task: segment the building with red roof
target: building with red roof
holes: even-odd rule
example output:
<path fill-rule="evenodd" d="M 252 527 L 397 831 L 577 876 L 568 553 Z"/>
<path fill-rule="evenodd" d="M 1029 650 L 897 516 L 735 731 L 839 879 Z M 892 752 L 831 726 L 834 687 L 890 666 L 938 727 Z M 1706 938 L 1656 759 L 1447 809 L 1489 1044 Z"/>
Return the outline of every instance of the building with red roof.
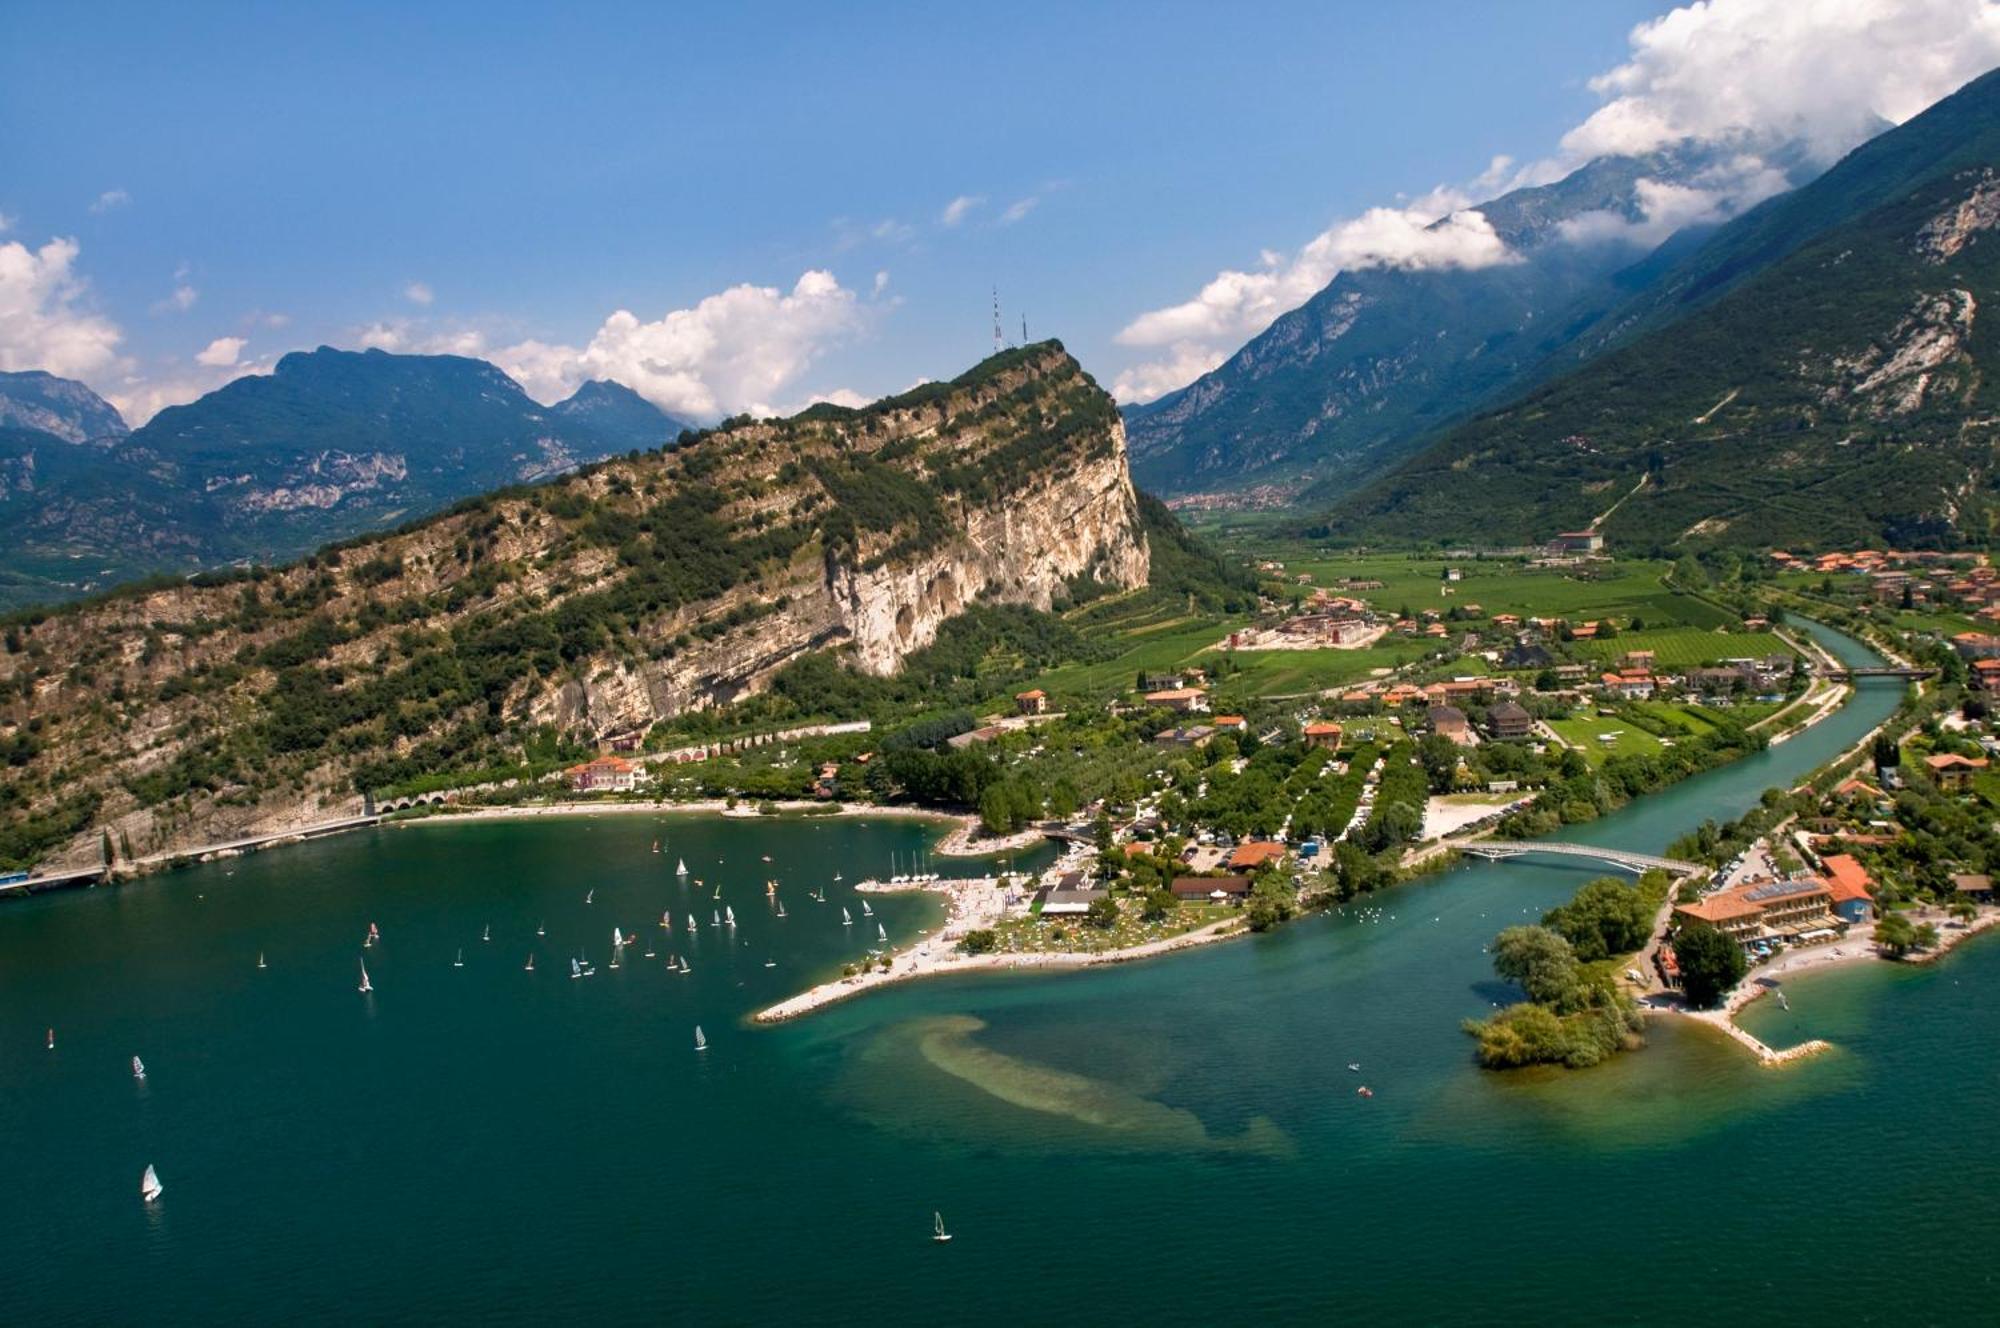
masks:
<path fill-rule="evenodd" d="M 1871 876 L 1858 860 L 1848 854 L 1833 854 L 1824 858 L 1825 879 L 1832 896 L 1833 912 L 1849 923 L 1867 921 L 1873 906 L 1871 887 L 1874 883 Z"/>

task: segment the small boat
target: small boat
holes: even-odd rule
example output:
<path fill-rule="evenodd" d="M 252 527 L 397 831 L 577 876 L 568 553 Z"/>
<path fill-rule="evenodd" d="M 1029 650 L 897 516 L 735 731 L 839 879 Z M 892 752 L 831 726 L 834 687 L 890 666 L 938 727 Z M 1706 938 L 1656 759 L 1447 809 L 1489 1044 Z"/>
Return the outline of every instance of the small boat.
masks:
<path fill-rule="evenodd" d="M 762 966 L 768 969 L 777 967 L 775 960 L 767 959 Z"/>
<path fill-rule="evenodd" d="M 832 878 L 836 883 L 843 879 L 842 873 L 836 872 Z"/>
<path fill-rule="evenodd" d="M 1371 1099 L 1374 1095 L 1371 1089 L 1364 1085 L 1357 1088 L 1357 1096 Z"/>
<path fill-rule="evenodd" d="M 153 1165 L 149 1164 L 143 1174 L 140 1189 L 142 1200 L 149 1203 L 156 1200 L 163 1192 L 163 1186 Z"/>
<path fill-rule="evenodd" d="M 678 968 L 677 971 L 681 974 L 689 974 L 690 968 L 684 955 L 679 958 Z"/>
<path fill-rule="evenodd" d="M 694 1040 L 695 1049 L 698 1051 L 704 1051 L 707 1047 L 707 1042 L 700 1026 L 698 1024 L 695 1029 Z"/>
<path fill-rule="evenodd" d="M 136 1054 L 132 1059 L 132 1069 L 135 1080 L 143 1081 L 146 1077 L 146 1072 L 142 1061 Z"/>
<path fill-rule="evenodd" d="M 651 959 L 656 957 L 654 950 L 649 946 L 648 950 L 644 953 L 644 958 Z"/>
<path fill-rule="evenodd" d="M 721 924 L 721 916 L 719 911 L 713 913 L 711 924 L 712 927 L 719 927 Z"/>
<path fill-rule="evenodd" d="M 545 922 L 539 923 L 536 934 L 539 937 L 545 937 L 546 933 Z"/>
<path fill-rule="evenodd" d="M 1775 992 L 1781 1009 L 1789 1011 L 1789 1003 L 1783 990 L 1778 988 Z"/>
<path fill-rule="evenodd" d="M 1347 1069 L 1352 1072 L 1359 1073 L 1361 1068 L 1359 1062 L 1351 1062 L 1347 1064 Z"/>
<path fill-rule="evenodd" d="M 720 883 L 714 890 L 713 898 L 719 901 L 722 896 Z"/>
<path fill-rule="evenodd" d="M 785 918 L 787 915 L 783 902 L 779 900 L 776 913 L 777 918 Z"/>
<path fill-rule="evenodd" d="M 615 949 L 622 947 L 628 943 L 619 927 L 614 926 L 612 942 Z"/>
<path fill-rule="evenodd" d="M 659 925 L 663 929 L 667 929 L 671 927 L 669 911 L 663 911 Z"/>
<path fill-rule="evenodd" d="M 453 967 L 456 968 L 463 968 L 463 952 L 461 947 L 457 952 Z"/>
<path fill-rule="evenodd" d="M 267 967 L 265 956 L 261 951 L 258 958 L 256 967 L 260 970 L 266 969 Z"/>
<path fill-rule="evenodd" d="M 766 885 L 766 892 L 767 898 L 775 898 L 776 894 L 777 884 L 776 880 L 767 880 Z"/>
<path fill-rule="evenodd" d="M 660 841 L 656 839 L 653 843 L 651 850 L 653 854 L 659 854 L 661 850 Z"/>
<path fill-rule="evenodd" d="M 526 964 L 524 966 L 524 971 L 529 972 L 534 972 L 534 957 L 532 953 L 527 958 Z"/>
<path fill-rule="evenodd" d="M 610 970 L 617 970 L 620 966 L 620 950 L 614 949 L 613 955 L 609 965 Z"/>
<path fill-rule="evenodd" d="M 686 923 L 686 929 L 689 934 L 694 934 L 698 931 L 695 917 L 691 911 L 687 916 Z"/>
<path fill-rule="evenodd" d="M 490 923 L 483 928 L 482 939 L 483 942 L 490 942 Z"/>
<path fill-rule="evenodd" d="M 51 1051 L 55 1050 L 55 1038 L 52 1027 L 47 1032 L 47 1049 Z"/>
<path fill-rule="evenodd" d="M 941 1213 L 934 1212 L 934 1233 L 932 1238 L 935 1243 L 946 1243 L 952 1239 L 952 1235 L 948 1233 L 942 1220 Z"/>
<path fill-rule="evenodd" d="M 772 861 L 770 855 L 766 854 L 761 857 L 762 862 L 768 863 Z"/>
<path fill-rule="evenodd" d="M 853 921 L 851 914 L 844 905 L 842 909 L 843 921 L 843 926 L 851 926 Z"/>
<path fill-rule="evenodd" d="M 887 941 L 886 931 L 882 925 L 878 922 L 878 940 L 885 942 Z"/>
<path fill-rule="evenodd" d="M 593 888 L 587 892 L 585 902 L 588 905 L 594 903 L 594 888 Z"/>
<path fill-rule="evenodd" d="M 573 980 L 582 977 L 582 970 L 580 962 L 573 956 L 570 965 L 570 975 Z"/>
<path fill-rule="evenodd" d="M 725 924 L 732 928 L 736 926 L 736 920 L 733 912 L 733 908 L 725 906 Z"/>
<path fill-rule="evenodd" d="M 689 873 L 684 859 L 677 859 L 676 875 L 685 876 Z"/>
<path fill-rule="evenodd" d="M 374 990 L 365 966 L 365 960 L 360 963 L 360 979 L 358 989 L 362 994 L 370 993 Z"/>
<path fill-rule="evenodd" d="M 866 900 L 861 900 L 861 909 L 864 917 L 873 917 L 872 909 Z"/>

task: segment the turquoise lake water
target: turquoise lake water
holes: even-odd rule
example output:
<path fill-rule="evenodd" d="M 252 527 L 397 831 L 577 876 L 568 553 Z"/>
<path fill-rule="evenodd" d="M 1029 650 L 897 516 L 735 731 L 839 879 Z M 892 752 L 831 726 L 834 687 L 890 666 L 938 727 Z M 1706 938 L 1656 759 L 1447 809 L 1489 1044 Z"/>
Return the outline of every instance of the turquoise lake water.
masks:
<path fill-rule="evenodd" d="M 1590 1072 L 1481 1073 L 1458 1023 L 1506 998 L 1480 950 L 1491 934 L 1564 898 L 1596 869 L 1530 861 L 1468 865 L 1273 934 L 1154 962 L 1051 977 L 1004 974 L 893 987 L 773 1030 L 746 1025 L 745 1015 L 822 977 L 865 947 L 852 881 L 921 846 L 928 832 L 911 822 L 744 822 L 641 817 L 386 828 L 189 870 L 124 888 L 41 896 L 0 909 L 0 1289 L 8 1322 L 1002 1322 L 1700 1322 L 1992 1322 L 1994 1279 L 1984 1240 L 2000 1217 L 2000 1168 L 1985 1140 L 2000 1118 L 2000 946 L 1983 939 L 1927 969 L 1878 966 L 1789 982 L 1793 1011 L 1754 1008 L 1747 1021 L 1769 1041 L 1829 1037 L 1834 1054 L 1770 1071 L 1709 1030 L 1656 1023 L 1647 1049 Z M 1655 852 L 1704 816 L 1727 817 L 1852 742 L 1895 706 L 1894 684 L 1867 684 L 1847 710 L 1805 736 L 1564 836 Z M 924 898 L 871 900 L 894 943 L 936 923 Z M 354 990 L 368 922 L 380 924 L 372 998 Z M 707 924 L 717 884 L 740 919 L 735 938 Z M 616 972 L 606 968 L 613 925 L 641 936 Z M 151 1207 L 136 1192 L 148 1162 L 167 1187 Z M 565 959 L 582 949 L 600 971 L 572 982 Z M 928 1239 L 936 1208 L 957 1235 L 949 1246 Z M 789 916 L 775 918 L 762 886 L 775 876 Z M 671 874 L 676 856 L 705 882 L 700 893 Z"/>

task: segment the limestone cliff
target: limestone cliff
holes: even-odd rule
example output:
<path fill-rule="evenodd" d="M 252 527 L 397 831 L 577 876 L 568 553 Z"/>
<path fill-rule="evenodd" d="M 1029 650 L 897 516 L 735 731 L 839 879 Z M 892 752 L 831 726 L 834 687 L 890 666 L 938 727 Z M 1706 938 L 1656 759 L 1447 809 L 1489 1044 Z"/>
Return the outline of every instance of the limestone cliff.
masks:
<path fill-rule="evenodd" d="M 1144 585 L 1149 558 L 1116 407 L 1056 342 L 999 355 L 951 384 L 930 384 L 860 411 L 822 405 L 788 421 L 738 423 L 671 450 L 633 455 L 539 487 L 503 491 L 393 535 L 336 547 L 288 567 L 126 593 L 14 625 L 0 657 L 0 755 L 14 762 L 0 812 L 0 860 L 96 855 L 107 834 L 116 855 L 134 857 L 353 811 L 365 789 L 437 774 L 509 765 L 554 734 L 590 743 L 758 692 L 782 666 L 813 650 L 837 650 L 858 670 L 885 675 L 935 638 L 940 625 L 976 601 L 1048 607 L 1067 582 Z"/>

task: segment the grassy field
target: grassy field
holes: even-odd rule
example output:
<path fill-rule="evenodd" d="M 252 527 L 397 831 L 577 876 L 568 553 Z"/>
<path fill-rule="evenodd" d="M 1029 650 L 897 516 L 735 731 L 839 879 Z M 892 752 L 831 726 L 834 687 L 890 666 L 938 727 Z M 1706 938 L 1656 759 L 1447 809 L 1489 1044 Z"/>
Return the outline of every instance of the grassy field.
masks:
<path fill-rule="evenodd" d="M 1661 668 L 1683 668 L 1707 664 L 1727 658 L 1762 658 L 1773 654 L 1791 656 L 1794 652 L 1772 633 L 1720 632 L 1691 627 L 1675 627 L 1622 633 L 1611 640 L 1575 642 L 1576 650 L 1607 662 L 1621 660 L 1628 652 L 1650 650 L 1654 653 Z"/>
<path fill-rule="evenodd" d="M 1624 717 L 1594 716 L 1551 720 L 1548 725 L 1566 741 L 1581 750 L 1595 765 L 1612 755 L 1651 754 L 1661 750 L 1660 741 Z M 1617 734 L 1615 740 L 1607 742 L 1600 739 L 1609 734 Z"/>

